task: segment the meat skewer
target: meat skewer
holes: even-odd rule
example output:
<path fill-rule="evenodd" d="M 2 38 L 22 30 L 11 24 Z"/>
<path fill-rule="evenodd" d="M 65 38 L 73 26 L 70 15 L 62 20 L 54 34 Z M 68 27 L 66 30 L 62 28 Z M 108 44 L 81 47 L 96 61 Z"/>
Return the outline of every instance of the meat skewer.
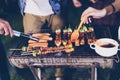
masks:
<path fill-rule="evenodd" d="M 78 39 L 79 35 L 79 29 L 81 28 L 84 21 L 85 20 L 82 20 L 79 25 L 77 29 L 75 30 L 74 31 L 71 36 L 71 40 L 74 41 Z"/>

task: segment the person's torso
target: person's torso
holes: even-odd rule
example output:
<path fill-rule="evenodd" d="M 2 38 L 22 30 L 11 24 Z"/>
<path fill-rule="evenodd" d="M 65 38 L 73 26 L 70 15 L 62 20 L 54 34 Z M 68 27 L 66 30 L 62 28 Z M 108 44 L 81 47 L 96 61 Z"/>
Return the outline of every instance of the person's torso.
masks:
<path fill-rule="evenodd" d="M 54 13 L 51 6 L 49 2 L 49 0 L 26 0 L 26 4 L 24 12 L 27 13 L 28 13 L 40 16 L 47 16 L 53 14 L 54 14 Z"/>

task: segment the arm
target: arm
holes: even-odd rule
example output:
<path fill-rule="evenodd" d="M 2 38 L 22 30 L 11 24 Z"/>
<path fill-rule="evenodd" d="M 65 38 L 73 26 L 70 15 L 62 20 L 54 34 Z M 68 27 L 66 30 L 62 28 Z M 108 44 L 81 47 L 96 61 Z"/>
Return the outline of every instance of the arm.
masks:
<path fill-rule="evenodd" d="M 88 8 L 82 13 L 81 20 L 84 20 L 84 24 L 85 23 L 91 22 L 91 20 L 87 18 L 90 16 L 92 16 L 94 18 L 99 19 L 109 15 L 116 12 L 120 10 L 120 5 L 119 7 L 120 1 L 120 0 L 115 0 L 113 3 L 108 6 L 107 6 L 104 8 L 100 10 L 90 7 Z"/>
<path fill-rule="evenodd" d="M 120 11 L 120 0 L 115 0 L 112 4 L 106 7 L 105 6 L 106 14 L 107 15 L 109 15 L 116 12 Z"/>
<path fill-rule="evenodd" d="M 11 27 L 9 23 L 6 21 L 2 19 L 0 19 L 0 34 L 9 35 L 12 37 L 13 36 L 13 32 Z"/>
<path fill-rule="evenodd" d="M 81 20 L 85 20 L 82 22 L 89 24 L 87 23 L 91 22 L 91 19 L 89 17 L 91 16 L 93 18 L 99 19 L 105 16 L 106 14 L 106 10 L 105 9 L 99 10 L 92 7 L 87 8 L 84 12 L 83 12 L 81 16 Z"/>

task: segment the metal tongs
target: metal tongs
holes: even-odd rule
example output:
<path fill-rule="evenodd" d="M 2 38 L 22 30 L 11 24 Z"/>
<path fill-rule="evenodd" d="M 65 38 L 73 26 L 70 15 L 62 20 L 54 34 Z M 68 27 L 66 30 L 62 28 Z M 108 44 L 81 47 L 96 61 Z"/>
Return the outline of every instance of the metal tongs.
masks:
<path fill-rule="evenodd" d="M 25 34 L 21 32 L 14 30 L 13 29 L 14 36 L 21 37 L 25 37 L 29 39 L 33 40 L 37 42 L 39 42 L 39 39 L 35 37 L 33 37 L 33 36 L 29 34 Z"/>

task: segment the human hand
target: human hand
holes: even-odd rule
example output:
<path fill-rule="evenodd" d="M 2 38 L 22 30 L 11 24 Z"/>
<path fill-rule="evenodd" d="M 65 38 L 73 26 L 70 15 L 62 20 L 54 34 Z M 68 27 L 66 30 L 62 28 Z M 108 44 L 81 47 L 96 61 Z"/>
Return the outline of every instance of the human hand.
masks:
<path fill-rule="evenodd" d="M 91 23 L 92 22 L 90 18 L 88 17 L 90 17 L 94 18 L 99 19 L 105 16 L 106 14 L 106 10 L 104 9 L 99 10 L 91 7 L 88 8 L 83 12 L 81 16 L 81 20 L 84 20 L 84 23 L 88 24 L 90 22 Z"/>
<path fill-rule="evenodd" d="M 4 34 L 5 36 L 10 35 L 11 38 L 13 36 L 13 32 L 11 27 L 8 21 L 6 21 L 2 19 L 0 19 L 0 34 Z"/>
<path fill-rule="evenodd" d="M 73 3 L 75 7 L 81 7 L 82 5 L 82 3 L 81 2 L 77 0 L 73 0 Z"/>

